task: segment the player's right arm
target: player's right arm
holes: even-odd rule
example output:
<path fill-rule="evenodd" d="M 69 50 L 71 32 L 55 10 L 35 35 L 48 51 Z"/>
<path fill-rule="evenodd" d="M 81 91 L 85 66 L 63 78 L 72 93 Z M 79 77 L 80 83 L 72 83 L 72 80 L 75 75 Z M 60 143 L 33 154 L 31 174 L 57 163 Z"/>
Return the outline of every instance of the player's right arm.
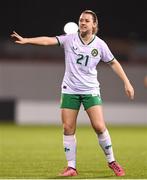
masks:
<path fill-rule="evenodd" d="M 44 36 L 40 37 L 28 38 L 24 38 L 14 31 L 13 32 L 11 35 L 11 37 L 15 39 L 15 43 L 22 44 L 27 44 L 42 45 L 57 45 L 58 43 L 58 41 L 56 37 L 48 37 Z"/>

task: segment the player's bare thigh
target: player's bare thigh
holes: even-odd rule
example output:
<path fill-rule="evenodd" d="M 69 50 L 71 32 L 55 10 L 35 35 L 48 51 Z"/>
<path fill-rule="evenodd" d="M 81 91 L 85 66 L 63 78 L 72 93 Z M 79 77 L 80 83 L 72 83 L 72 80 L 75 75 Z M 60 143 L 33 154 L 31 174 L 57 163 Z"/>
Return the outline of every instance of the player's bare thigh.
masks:
<path fill-rule="evenodd" d="M 97 105 L 93 106 L 87 109 L 86 111 L 90 119 L 91 123 L 92 126 L 97 133 L 102 133 L 106 128 L 105 121 L 104 123 L 103 109 L 101 105 Z"/>
<path fill-rule="evenodd" d="M 76 128 L 76 124 L 78 112 L 80 110 L 76 110 L 64 108 L 60 110 L 62 111 L 61 112 L 62 122 L 65 136 L 66 135 L 71 135 L 75 134 Z"/>

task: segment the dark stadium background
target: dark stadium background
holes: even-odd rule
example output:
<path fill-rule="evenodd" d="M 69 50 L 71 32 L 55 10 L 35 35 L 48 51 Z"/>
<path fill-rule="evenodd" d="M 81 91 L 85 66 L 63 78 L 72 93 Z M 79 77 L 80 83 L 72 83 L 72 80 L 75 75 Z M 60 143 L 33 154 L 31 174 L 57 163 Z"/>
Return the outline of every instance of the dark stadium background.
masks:
<path fill-rule="evenodd" d="M 63 26 L 66 22 L 71 21 L 77 22 L 81 12 L 86 9 L 90 9 L 96 12 L 99 18 L 100 30 L 100 35 L 103 36 L 115 37 L 124 38 L 134 38 L 141 41 L 147 41 L 147 34 L 146 36 L 147 29 L 147 20 L 146 22 L 147 13 L 146 9 L 147 3 L 145 0 L 137 1 L 126 1 L 109 0 L 111 1 L 104 0 L 98 1 L 100 0 L 73 0 L 61 0 L 63 1 L 56 0 L 52 1 L 46 0 L 14 0 L 12 1 L 7 0 L 1 1 L 0 8 L 0 24 L 1 22 L 0 31 L 0 38 L 9 38 L 9 35 L 12 31 L 14 29 L 23 34 L 28 35 L 40 35 L 44 34 L 49 35 L 56 35 L 62 33 Z"/>

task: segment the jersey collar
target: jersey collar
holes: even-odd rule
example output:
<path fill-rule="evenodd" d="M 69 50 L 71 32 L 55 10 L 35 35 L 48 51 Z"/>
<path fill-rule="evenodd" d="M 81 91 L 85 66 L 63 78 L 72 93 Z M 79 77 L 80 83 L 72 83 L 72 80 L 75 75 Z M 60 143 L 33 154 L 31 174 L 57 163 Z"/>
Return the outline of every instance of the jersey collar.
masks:
<path fill-rule="evenodd" d="M 83 40 L 81 38 L 79 32 L 78 34 L 79 38 L 82 43 L 82 44 L 87 45 L 91 44 L 94 40 L 96 36 L 97 35 L 93 35 L 93 37 L 91 41 L 87 44 L 85 44 Z"/>

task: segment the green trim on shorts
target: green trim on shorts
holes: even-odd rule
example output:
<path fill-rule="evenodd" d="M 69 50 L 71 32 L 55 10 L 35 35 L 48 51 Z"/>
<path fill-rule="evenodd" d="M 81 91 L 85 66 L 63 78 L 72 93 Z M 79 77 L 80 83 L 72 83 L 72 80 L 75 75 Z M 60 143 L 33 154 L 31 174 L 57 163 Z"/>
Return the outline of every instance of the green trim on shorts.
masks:
<path fill-rule="evenodd" d="M 86 110 L 91 107 L 97 105 L 102 105 L 102 100 L 100 96 L 99 95 L 95 95 L 89 94 L 84 95 L 80 94 L 82 95 L 76 94 L 65 94 L 64 92 L 61 96 L 61 101 L 60 108 L 65 108 L 79 110 L 82 103 L 83 105 L 85 110 Z"/>

